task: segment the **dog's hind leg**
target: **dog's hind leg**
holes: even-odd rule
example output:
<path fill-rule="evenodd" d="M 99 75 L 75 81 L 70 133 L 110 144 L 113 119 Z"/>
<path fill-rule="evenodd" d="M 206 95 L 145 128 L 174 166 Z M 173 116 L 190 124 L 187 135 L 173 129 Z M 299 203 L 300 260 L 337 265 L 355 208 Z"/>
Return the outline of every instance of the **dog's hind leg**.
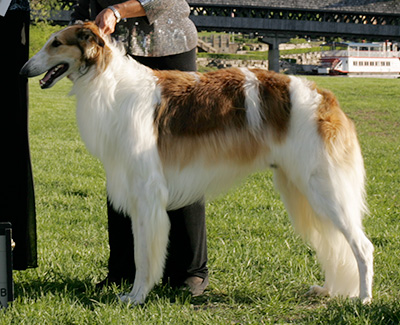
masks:
<path fill-rule="evenodd" d="M 307 199 L 300 191 L 294 183 L 290 181 L 286 174 L 280 169 L 274 169 L 274 183 L 278 191 L 291 219 L 293 225 L 296 231 L 306 242 L 310 243 L 313 248 L 316 249 L 318 255 L 318 247 L 320 247 L 320 233 L 318 232 L 316 222 L 318 219 L 315 214 Z M 314 286 L 315 294 L 322 296 L 329 296 L 330 291 L 325 285 L 324 287 Z M 320 251 L 325 251 L 328 249 L 325 248 Z M 323 265 L 324 269 L 327 265 Z M 329 282 L 327 279 L 326 284 Z"/>
<path fill-rule="evenodd" d="M 143 303 L 148 293 L 162 276 L 167 251 L 168 239 L 170 224 L 168 216 L 166 212 L 166 199 L 161 198 L 166 194 L 157 194 L 157 192 L 162 192 L 166 190 L 155 186 L 148 190 L 142 187 L 140 190 L 144 195 L 139 195 L 136 199 L 136 208 L 131 215 L 134 238 L 134 247 L 136 271 L 134 284 L 131 293 L 120 296 L 121 301 L 137 304 Z"/>
<path fill-rule="evenodd" d="M 364 167 L 358 166 L 358 171 L 336 165 L 329 170 L 322 170 L 310 177 L 308 199 L 314 210 L 324 224 L 328 221 L 333 225 L 335 232 L 331 230 L 327 232 L 324 228 L 320 230 L 321 234 L 330 241 L 333 248 L 332 255 L 324 258 L 329 259 L 337 265 L 332 270 L 336 270 L 336 274 L 330 275 L 333 279 L 330 289 L 334 295 L 341 295 L 353 297 L 357 296 L 365 303 L 369 302 L 372 297 L 373 263 L 373 246 L 364 233 L 362 226 L 362 214 L 365 209 L 363 195 L 364 179 L 356 173 Z M 357 268 L 353 266 L 355 260 Z M 330 273 L 326 269 L 326 274 Z"/>
<path fill-rule="evenodd" d="M 349 193 L 362 191 L 363 184 L 351 184 L 352 180 L 344 178 L 340 175 L 333 172 L 334 178 L 330 176 L 328 171 L 321 171 L 312 174 L 301 191 L 286 175 L 282 170 L 277 170 L 274 175 L 275 182 L 293 222 L 295 228 L 314 248 L 325 272 L 325 283 L 323 287 L 315 286 L 311 288 L 310 293 L 321 295 L 335 295 L 354 297 L 359 296 L 363 302 L 368 302 L 372 298 L 373 256 L 373 246 L 366 237 L 361 227 L 362 202 L 354 202 L 354 200 L 362 200 L 362 195 L 357 196 Z"/>

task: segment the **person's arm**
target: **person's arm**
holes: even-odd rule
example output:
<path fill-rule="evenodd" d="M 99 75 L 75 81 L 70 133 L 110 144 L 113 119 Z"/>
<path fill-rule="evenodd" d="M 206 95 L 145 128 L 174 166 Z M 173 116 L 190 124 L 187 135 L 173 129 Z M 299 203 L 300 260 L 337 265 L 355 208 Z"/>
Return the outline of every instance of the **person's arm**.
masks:
<path fill-rule="evenodd" d="M 138 0 L 131 0 L 127 1 L 113 6 L 119 13 L 121 15 L 121 19 L 125 18 L 129 18 L 146 16 L 146 12 L 141 4 Z M 95 22 L 99 27 L 100 31 L 107 35 L 114 32 L 116 23 L 117 23 L 117 19 L 113 11 L 109 8 L 106 8 L 100 12 L 97 16 Z"/>
<path fill-rule="evenodd" d="M 146 16 L 150 24 L 153 24 L 156 19 L 164 12 L 172 7 L 175 1 L 176 0 L 129 0 L 112 6 L 120 13 L 121 19 L 127 18 L 142 17 Z M 102 32 L 106 34 L 110 34 L 114 32 L 117 19 L 114 13 L 111 9 L 107 8 L 102 11 L 99 14 L 96 18 L 95 22 L 99 27 Z"/>

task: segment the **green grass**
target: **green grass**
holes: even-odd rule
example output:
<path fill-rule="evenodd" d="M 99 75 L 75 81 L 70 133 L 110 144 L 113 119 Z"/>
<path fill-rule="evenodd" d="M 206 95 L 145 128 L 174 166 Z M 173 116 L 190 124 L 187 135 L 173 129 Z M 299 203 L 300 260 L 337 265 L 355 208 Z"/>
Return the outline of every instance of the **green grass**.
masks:
<path fill-rule="evenodd" d="M 39 246 L 39 268 L 14 272 L 16 300 L 0 319 L 0 323 L 33 324 L 134 323 L 138 324 L 151 323 L 321 323 L 394 324 L 400 322 L 400 305 L 398 295 L 400 291 L 399 252 L 400 233 L 399 224 L 399 155 L 400 149 L 398 80 L 327 78 L 314 78 L 318 84 L 331 89 L 338 95 L 344 109 L 356 122 L 364 154 L 368 177 L 368 197 L 371 213 L 365 220 L 366 232 L 375 245 L 374 301 L 368 307 L 348 300 L 310 298 L 303 296 L 310 284 L 323 284 L 321 270 L 315 259 L 314 252 L 294 234 L 286 213 L 273 186 L 269 172 L 252 175 L 243 185 L 224 196 L 207 204 L 207 216 L 210 280 L 210 288 L 203 297 L 192 298 L 181 292 L 159 287 L 152 291 L 144 306 L 129 308 L 116 300 L 116 294 L 129 288 L 112 288 L 96 292 L 94 285 L 105 276 L 108 252 L 106 230 L 105 177 L 100 163 L 88 154 L 78 135 L 74 113 L 74 99 L 66 96 L 70 87 L 69 80 L 63 80 L 52 89 L 45 91 L 39 89 L 37 78 L 30 81 L 30 139 L 35 180 Z"/>
<path fill-rule="evenodd" d="M 30 80 L 30 142 L 35 184 L 38 232 L 39 268 L 14 272 L 16 301 L 0 316 L 0 324 L 220 324 L 246 323 L 381 324 L 396 324 L 400 322 L 400 228 L 400 137 L 399 80 L 361 79 L 314 77 L 318 85 L 330 89 L 336 93 L 344 109 L 356 123 L 364 156 L 368 180 L 368 201 L 371 213 L 364 221 L 366 233 L 375 245 L 374 301 L 365 307 L 356 301 L 324 298 L 312 298 L 303 296 L 311 284 L 323 284 L 323 275 L 312 250 L 295 235 L 286 212 L 272 183 L 270 171 L 250 176 L 242 185 L 223 196 L 207 204 L 207 215 L 210 285 L 204 296 L 193 298 L 181 291 L 158 286 L 151 292 L 144 306 L 129 307 L 118 302 L 116 295 L 122 291 L 128 291 L 130 287 L 118 288 L 114 287 L 98 291 L 94 285 L 106 275 L 108 258 L 105 176 L 99 161 L 89 155 L 78 134 L 75 118 L 74 99 L 66 95 L 70 88 L 70 82 L 65 79 L 49 90 L 40 90 L 37 78 Z"/>
<path fill-rule="evenodd" d="M 59 26 L 57 25 L 53 26 L 44 22 L 38 22 L 34 24 L 31 24 L 30 29 L 30 57 L 37 53 L 43 45 L 48 39 L 51 34 L 64 28 L 66 26 Z"/>

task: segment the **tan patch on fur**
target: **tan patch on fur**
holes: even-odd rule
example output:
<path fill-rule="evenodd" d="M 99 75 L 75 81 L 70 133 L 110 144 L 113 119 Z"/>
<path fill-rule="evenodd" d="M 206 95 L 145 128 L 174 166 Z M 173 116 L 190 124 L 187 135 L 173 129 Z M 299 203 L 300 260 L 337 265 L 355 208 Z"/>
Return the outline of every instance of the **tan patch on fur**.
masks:
<path fill-rule="evenodd" d="M 266 154 L 269 150 L 266 139 L 266 132 L 256 135 L 252 134 L 248 128 L 246 117 L 244 85 L 245 77 L 240 69 L 233 68 L 204 74 L 195 75 L 177 71 L 153 71 L 161 88 L 161 102 L 155 109 L 155 123 L 157 132 L 160 155 L 164 163 L 179 164 L 182 168 L 198 157 L 206 157 L 208 163 L 212 164 L 221 161 L 229 161 L 239 164 L 250 164 L 261 154 Z M 283 140 L 288 128 L 290 115 L 289 78 L 272 72 L 258 69 L 251 69 L 260 82 L 259 91 L 261 108 L 266 128 L 271 127 L 275 140 Z"/>
<path fill-rule="evenodd" d="M 250 69 L 250 71 L 254 73 L 260 82 L 259 91 L 261 103 L 261 108 L 266 121 L 267 125 L 273 129 L 273 133 L 276 140 L 280 141 L 284 139 L 288 130 L 291 107 L 289 89 L 290 77 L 270 71 L 259 69 Z"/>
<path fill-rule="evenodd" d="M 330 91 L 326 90 L 317 89 L 318 93 L 323 97 L 317 111 L 317 115 L 318 131 L 324 142 L 327 150 L 331 157 L 338 161 L 345 161 L 351 159 L 354 148 L 354 143 L 357 143 L 357 138 L 354 124 L 340 108 L 339 104 L 335 96 Z"/>
<path fill-rule="evenodd" d="M 247 129 L 244 88 L 243 90 L 244 76 L 239 69 L 229 69 L 196 75 L 175 71 L 154 71 L 158 79 L 158 83 L 162 88 L 162 100 L 155 113 L 155 122 L 158 132 L 158 145 L 161 158 L 165 164 L 178 165 L 182 168 L 199 157 L 206 159 L 205 164 L 213 164 L 224 161 L 240 164 L 246 164 L 254 160 L 261 150 L 260 143 Z"/>
<path fill-rule="evenodd" d="M 183 137 L 168 135 L 159 140 L 159 149 L 161 158 L 165 165 L 176 165 L 183 168 L 195 160 L 203 157 L 205 165 L 213 165 L 219 163 L 230 163 L 242 165 L 250 164 L 262 153 L 268 153 L 269 149 L 266 143 L 246 130 L 242 129 L 223 132 L 221 131 L 194 137 L 192 136 L 183 136 Z"/>
<path fill-rule="evenodd" d="M 158 83 L 162 89 L 161 102 L 156 109 L 155 116 L 155 124 L 157 125 L 159 136 L 161 137 L 167 134 L 183 136 L 188 136 L 201 135 L 207 133 L 232 127 L 237 128 L 242 128 L 246 122 L 246 115 L 244 107 L 244 94 L 243 87 L 244 77 L 239 69 L 227 69 L 200 75 L 198 79 L 193 74 L 176 71 L 153 71 L 158 79 Z"/>

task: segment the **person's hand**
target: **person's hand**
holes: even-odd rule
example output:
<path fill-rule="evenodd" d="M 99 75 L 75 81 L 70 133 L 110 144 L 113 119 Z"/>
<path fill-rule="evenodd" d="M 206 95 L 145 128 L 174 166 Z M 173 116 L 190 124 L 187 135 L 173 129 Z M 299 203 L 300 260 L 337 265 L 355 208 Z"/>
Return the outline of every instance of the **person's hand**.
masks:
<path fill-rule="evenodd" d="M 100 31 L 106 35 L 113 33 L 115 29 L 116 22 L 116 18 L 112 10 L 108 8 L 102 10 L 97 16 L 95 20 L 95 24 L 99 27 Z"/>

